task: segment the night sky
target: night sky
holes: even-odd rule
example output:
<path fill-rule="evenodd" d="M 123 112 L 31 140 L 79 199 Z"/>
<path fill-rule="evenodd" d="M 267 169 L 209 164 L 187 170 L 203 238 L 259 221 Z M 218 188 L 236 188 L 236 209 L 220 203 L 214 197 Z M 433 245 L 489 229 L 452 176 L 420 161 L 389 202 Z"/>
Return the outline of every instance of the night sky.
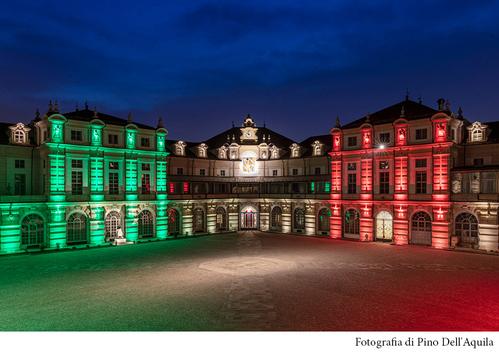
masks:
<path fill-rule="evenodd" d="M 468 120 L 499 120 L 499 1 L 308 1 L 301 4 L 293 1 L 119 1 L 114 2 L 86 0 L 80 3 L 72 1 L 23 1 L 4 3 L 0 12 L 0 120 L 11 122 L 32 120 L 36 108 L 45 113 L 49 99 L 58 100 L 62 111 L 72 111 L 86 100 L 100 111 L 124 117 L 131 111 L 136 121 L 153 124 L 161 114 L 172 138 L 200 141 L 230 127 L 233 120 L 238 126 L 246 114 L 251 113 L 257 122 L 299 141 L 310 135 L 327 134 L 338 114 L 344 123 L 402 100 L 408 90 L 415 101 L 420 95 L 424 103 L 434 107 L 438 97 L 448 98 L 454 111 L 461 105 Z"/>

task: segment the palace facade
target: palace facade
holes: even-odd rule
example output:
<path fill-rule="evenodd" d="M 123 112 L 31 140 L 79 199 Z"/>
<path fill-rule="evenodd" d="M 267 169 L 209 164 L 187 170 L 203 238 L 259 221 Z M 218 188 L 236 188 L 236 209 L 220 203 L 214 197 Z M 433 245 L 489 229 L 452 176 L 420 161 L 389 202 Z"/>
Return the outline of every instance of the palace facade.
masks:
<path fill-rule="evenodd" d="M 112 244 L 122 237 L 129 243 L 165 239 L 172 237 L 246 230 L 257 230 L 369 241 L 387 241 L 400 245 L 411 244 L 445 248 L 462 247 L 498 251 L 498 222 L 499 122 L 483 123 L 466 119 L 460 110 L 454 114 L 441 98 L 435 108 L 407 99 L 342 126 L 338 119 L 330 134 L 309 137 L 302 141 L 294 141 L 264 126 L 259 126 L 249 114 L 241 124 L 203 141 L 169 140 L 161 121 L 153 127 L 101 113 L 87 108 L 61 114 L 53 104 L 42 118 L 39 114 L 29 123 L 0 123 L 0 254 L 45 249 L 76 248 Z"/>

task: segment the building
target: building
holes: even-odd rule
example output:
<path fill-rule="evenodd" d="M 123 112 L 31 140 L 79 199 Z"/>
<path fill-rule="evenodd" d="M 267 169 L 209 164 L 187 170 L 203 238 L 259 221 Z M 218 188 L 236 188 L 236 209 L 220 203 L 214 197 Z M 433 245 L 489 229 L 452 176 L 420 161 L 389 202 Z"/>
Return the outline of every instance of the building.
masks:
<path fill-rule="evenodd" d="M 53 104 L 43 118 L 38 115 L 30 124 L 0 124 L 0 254 L 45 248 L 101 246 L 115 242 L 122 235 L 129 242 L 157 240 L 172 237 L 255 229 L 265 231 L 353 239 L 361 241 L 388 241 L 399 245 L 414 244 L 441 248 L 464 247 L 498 251 L 498 193 L 499 151 L 494 148 L 499 142 L 499 122 L 484 123 L 467 121 L 460 110 L 455 114 L 442 98 L 434 109 L 407 97 L 403 101 L 341 126 L 339 120 L 329 134 L 310 137 L 302 141 L 294 141 L 264 126 L 259 126 L 249 114 L 242 123 L 203 141 L 166 140 L 167 132 L 160 121 L 156 128 L 108 115 L 85 108 L 61 115 Z"/>
<path fill-rule="evenodd" d="M 127 241 L 133 242 L 151 239 L 163 239 L 167 237 L 167 169 L 166 131 L 159 122 L 156 128 L 133 122 L 130 115 L 126 120 L 89 110 L 87 106 L 82 110 L 62 114 L 51 104 L 46 115 L 42 118 L 38 115 L 28 126 L 22 123 L 1 125 L 0 144 L 0 253 L 10 253 L 35 249 L 56 249 L 70 247 L 102 246 L 113 242 L 123 234 Z"/>

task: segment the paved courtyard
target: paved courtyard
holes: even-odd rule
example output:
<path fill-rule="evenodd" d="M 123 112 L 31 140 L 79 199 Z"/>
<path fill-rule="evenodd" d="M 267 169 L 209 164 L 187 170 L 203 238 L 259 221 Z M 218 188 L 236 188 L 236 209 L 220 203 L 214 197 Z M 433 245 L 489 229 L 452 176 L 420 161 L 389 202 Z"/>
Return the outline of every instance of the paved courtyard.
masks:
<path fill-rule="evenodd" d="M 33 255 L 0 257 L 0 330 L 7 330 L 499 330 L 499 257 L 437 250 L 414 246 L 399 247 L 377 243 L 366 243 L 255 232 L 236 233 L 118 247 Z"/>

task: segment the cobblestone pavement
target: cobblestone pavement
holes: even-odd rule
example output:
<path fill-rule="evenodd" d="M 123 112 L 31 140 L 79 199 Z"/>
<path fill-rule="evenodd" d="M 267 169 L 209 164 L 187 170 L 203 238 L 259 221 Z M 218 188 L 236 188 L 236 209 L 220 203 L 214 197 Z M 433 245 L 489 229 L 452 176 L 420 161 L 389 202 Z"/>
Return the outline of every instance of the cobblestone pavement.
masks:
<path fill-rule="evenodd" d="M 499 330 L 499 257 L 437 250 L 415 246 L 400 247 L 376 243 L 366 243 L 257 232 L 236 233 L 107 248 L 29 255 L 0 257 L 0 330 L 286 330 Z"/>

